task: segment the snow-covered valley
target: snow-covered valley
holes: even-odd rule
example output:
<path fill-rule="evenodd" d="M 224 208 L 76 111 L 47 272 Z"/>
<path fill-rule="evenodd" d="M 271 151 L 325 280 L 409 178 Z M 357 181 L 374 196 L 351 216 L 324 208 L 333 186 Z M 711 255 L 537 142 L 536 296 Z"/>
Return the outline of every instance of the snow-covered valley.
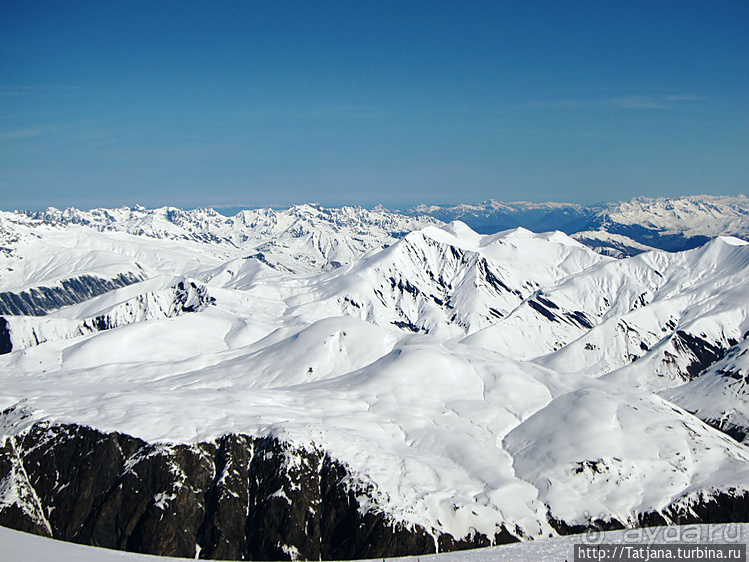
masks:
<path fill-rule="evenodd" d="M 676 253 L 651 249 L 620 234 L 607 238 L 638 252 L 621 260 L 595 246 L 607 234 L 587 235 L 588 245 L 561 232 L 534 233 L 521 227 L 481 236 L 462 222 L 442 223 L 428 215 L 302 206 L 283 211 L 244 211 L 231 219 L 210 211 L 128 209 L 0 214 L 0 484 L 1 525 L 76 542 L 167 555 L 224 558 L 356 558 L 417 554 L 567 534 L 595 526 L 614 528 L 673 523 L 746 521 L 749 516 L 749 409 L 747 347 L 749 328 L 749 244 L 734 236 L 714 237 L 702 246 Z"/>

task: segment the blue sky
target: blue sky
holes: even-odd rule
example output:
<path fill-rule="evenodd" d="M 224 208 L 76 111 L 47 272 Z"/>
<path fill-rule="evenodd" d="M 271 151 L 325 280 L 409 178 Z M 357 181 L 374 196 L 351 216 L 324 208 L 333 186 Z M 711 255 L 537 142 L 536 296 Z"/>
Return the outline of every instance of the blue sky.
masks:
<path fill-rule="evenodd" d="M 93 1 L 0 0 L 0 209 L 79 206 L 264 206 L 310 202 L 403 208 L 417 203 L 450 204 L 493 199 L 592 203 L 646 196 L 747 193 L 749 160 L 749 2 L 666 2 L 366 1 Z"/>

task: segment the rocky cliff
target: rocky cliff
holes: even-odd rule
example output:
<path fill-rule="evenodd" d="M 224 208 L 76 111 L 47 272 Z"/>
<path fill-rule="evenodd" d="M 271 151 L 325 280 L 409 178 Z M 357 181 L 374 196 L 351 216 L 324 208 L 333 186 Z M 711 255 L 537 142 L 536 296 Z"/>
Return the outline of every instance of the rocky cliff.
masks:
<path fill-rule="evenodd" d="M 0 525 L 81 544 L 160 555 L 217 559 L 350 559 L 428 553 L 440 548 L 463 548 L 491 543 L 485 536 L 458 541 L 449 536 L 433 536 L 421 527 L 405 527 L 372 506 L 374 488 L 352 475 L 348 469 L 321 451 L 299 447 L 273 437 L 260 438 L 231 434 L 210 443 L 186 444 L 153 444 L 119 433 L 104 433 L 79 425 L 54 425 L 44 422 L 35 424 L 21 435 L 7 439 L 0 449 Z M 494 539 L 507 542 L 514 539 L 508 532 Z"/>
<path fill-rule="evenodd" d="M 160 555 L 209 559 L 264 560 L 295 559 L 352 559 L 424 554 L 518 541 L 504 526 L 493 538 L 478 533 L 460 539 L 417 526 L 405 526 L 377 508 L 377 489 L 321 450 L 297 446 L 278 438 L 228 434 L 213 442 L 192 444 L 150 444 L 122 433 L 105 433 L 83 426 L 36 422 L 17 436 L 7 438 L 0 448 L 0 525 L 81 544 Z M 693 499 L 687 504 L 673 504 L 661 512 L 641 514 L 640 523 L 646 525 L 680 522 L 724 522 L 749 520 L 749 494 L 722 492 Z M 584 532 L 588 528 L 622 528 L 620 521 L 591 521 L 579 524 L 550 520 L 558 533 Z"/>

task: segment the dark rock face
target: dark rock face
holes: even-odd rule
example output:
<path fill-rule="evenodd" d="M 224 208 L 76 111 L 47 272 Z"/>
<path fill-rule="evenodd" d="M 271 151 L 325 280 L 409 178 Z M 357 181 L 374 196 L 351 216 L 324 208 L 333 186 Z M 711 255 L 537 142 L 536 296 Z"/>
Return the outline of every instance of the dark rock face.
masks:
<path fill-rule="evenodd" d="M 713 427 L 725 433 L 740 443 L 744 442 L 749 434 L 749 427 L 744 426 L 731 423 L 721 419 L 705 419 L 704 421 Z"/>
<path fill-rule="evenodd" d="M 236 560 L 247 558 L 246 533 L 250 510 L 249 481 L 249 470 L 254 454 L 255 440 L 246 436 L 226 435 L 219 439 L 214 457 L 215 473 L 205 494 L 205 504 L 206 517 L 198 532 L 197 541 L 201 549 L 200 554 L 201 558 Z"/>
<path fill-rule="evenodd" d="M 174 287 L 176 300 L 176 305 L 181 312 L 200 312 L 210 305 L 215 304 L 215 299 L 208 294 L 207 288 L 203 285 L 199 285 L 191 281 L 181 281 Z"/>
<path fill-rule="evenodd" d="M 676 347 L 692 355 L 693 359 L 687 370 L 689 377 L 694 378 L 698 376 L 708 367 L 715 362 L 721 359 L 725 354 L 728 348 L 708 342 L 704 339 L 678 329 L 674 337 L 674 342 Z M 739 342 L 734 340 L 729 340 L 727 345 L 732 346 Z"/>
<path fill-rule="evenodd" d="M 10 353 L 13 348 L 10 332 L 8 328 L 7 322 L 5 318 L 0 317 L 0 355 Z"/>
<path fill-rule="evenodd" d="M 274 438 L 259 439 L 241 435 L 225 435 L 214 443 L 186 444 L 150 444 L 120 433 L 102 433 L 86 427 L 39 422 L 18 437 L 8 438 L 0 449 L 0 481 L 11 494 L 0 498 L 0 525 L 78 543 L 158 555 L 220 559 L 315 559 L 384 557 L 435 552 L 437 543 L 442 548 L 462 548 L 490 543 L 484 536 L 462 541 L 446 536 L 435 537 L 419 526 L 410 528 L 396 522 L 380 511 L 362 512 L 358 497 L 374 497 L 374 486 L 357 483 L 346 467 L 322 452 L 300 448 Z M 505 541 L 516 540 L 510 533 L 496 537 Z"/>
<path fill-rule="evenodd" d="M 711 495 L 699 495 L 690 502 L 677 500 L 674 504 L 668 506 L 662 511 L 655 511 L 639 514 L 638 519 L 638 526 L 643 527 L 674 525 L 686 525 L 708 523 L 724 523 L 745 522 L 749 521 L 749 492 L 741 489 L 733 492 L 729 491 L 716 493 Z M 591 531 L 607 531 L 625 529 L 624 525 L 617 519 L 606 520 L 598 519 L 580 524 L 575 522 L 569 523 L 556 519 L 549 514 L 549 521 L 552 526 L 560 535 L 579 534 Z"/>
<path fill-rule="evenodd" d="M 603 532 L 624 529 L 625 527 L 620 521 L 614 518 L 610 520 L 597 519 L 582 523 L 577 523 L 573 522 L 569 523 L 555 518 L 549 514 L 548 520 L 551 526 L 561 535 L 583 534 L 592 530 Z"/>
<path fill-rule="evenodd" d="M 131 273 L 122 273 L 111 279 L 104 279 L 90 275 L 86 275 L 62 280 L 58 286 L 50 287 L 41 286 L 32 288 L 19 293 L 5 292 L 0 292 L 0 314 L 9 315 L 42 316 L 53 310 L 79 303 L 112 290 L 126 286 L 144 280 L 142 275 Z"/>
<path fill-rule="evenodd" d="M 743 522 L 749 521 L 749 492 L 742 490 L 734 493 L 722 492 L 709 496 L 702 496 L 692 503 L 675 504 L 668 507 L 662 512 L 653 512 L 641 515 L 639 519 L 642 526 L 656 526 L 672 524 L 683 525 L 703 523 L 720 523 Z"/>
<path fill-rule="evenodd" d="M 273 437 L 261 438 L 230 434 L 208 444 L 153 444 L 119 433 L 104 433 L 79 425 L 54 425 L 40 421 L 21 434 L 5 440 L 0 449 L 0 525 L 83 544 L 158 555 L 243 560 L 380 558 L 476 548 L 519 540 L 504 526 L 492 538 L 477 532 L 461 538 L 395 522 L 383 511 L 361 509 L 360 497 L 376 502 L 375 486 L 353 477 L 347 467 L 319 450 L 308 450 Z M 749 492 L 710 495 L 688 505 L 674 504 L 662 512 L 641 515 L 640 525 L 680 523 L 749 521 Z M 549 518 L 559 534 L 622 528 L 617 520 L 574 524 Z"/>
<path fill-rule="evenodd" d="M 250 494 L 251 500 L 247 531 L 248 551 L 256 558 L 274 560 L 287 558 L 293 553 L 301 559 L 339 559 L 379 557 L 435 552 L 434 539 L 421 528 L 409 529 L 389 521 L 384 514 L 369 512 L 360 515 L 357 494 L 372 497 L 373 489 L 360 485 L 345 485 L 349 475 L 346 468 L 320 452 L 306 452 L 300 456 L 298 451 L 274 439 L 265 439 L 257 442 L 255 461 L 250 468 Z"/>

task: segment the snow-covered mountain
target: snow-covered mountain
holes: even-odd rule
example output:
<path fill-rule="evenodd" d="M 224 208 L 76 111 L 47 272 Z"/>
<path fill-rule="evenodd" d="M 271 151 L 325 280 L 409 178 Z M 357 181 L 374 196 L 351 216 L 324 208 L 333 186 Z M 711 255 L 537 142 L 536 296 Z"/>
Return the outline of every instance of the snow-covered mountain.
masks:
<path fill-rule="evenodd" d="M 540 234 L 521 228 L 483 236 L 459 222 L 439 226 L 433 219 L 406 218 L 387 212 L 301 206 L 285 212 L 258 211 L 227 218 L 208 211 L 122 209 L 1 215 L 0 328 L 0 524 L 76 542 L 171 555 L 222 558 L 352 558 L 426 553 L 582 531 L 591 526 L 610 528 L 658 523 L 732 521 L 749 518 L 749 451 L 743 441 L 749 431 L 745 360 L 749 327 L 749 243 L 721 236 L 698 248 L 676 254 L 652 249 L 626 259 L 603 255 L 560 231 Z"/>
<path fill-rule="evenodd" d="M 431 205 L 419 205 L 406 211 L 406 214 L 416 216 L 429 215 L 447 223 L 459 220 L 478 232 L 486 234 L 522 227 L 538 232 L 558 230 L 569 233 L 585 230 L 596 211 L 583 205 L 551 202 L 546 203 L 516 202 L 507 203 L 494 200 L 490 200 L 476 205 L 462 204 L 450 207 L 443 207 Z"/>
<path fill-rule="evenodd" d="M 653 231 L 666 236 L 682 236 L 687 239 L 698 237 L 714 237 L 720 235 L 743 237 L 749 236 L 749 199 L 742 194 L 734 197 L 724 196 L 687 196 L 673 199 L 667 198 L 651 198 L 641 197 L 607 206 L 600 219 L 604 228 L 609 224 L 614 225 L 623 230 L 629 227 L 635 230 L 640 228 Z"/>
<path fill-rule="evenodd" d="M 34 213 L 3 213 L 0 219 L 0 245 L 10 247 L 3 240 L 3 231 L 6 238 L 18 236 L 13 226 L 65 228 L 72 226 L 83 226 L 107 233 L 125 233 L 141 237 L 178 241 L 191 241 L 218 255 L 252 256 L 275 268 L 294 273 L 311 272 L 334 268 L 349 262 L 370 250 L 390 243 L 409 232 L 437 222 L 427 216 L 411 217 L 383 210 L 368 210 L 358 207 L 347 207 L 328 209 L 315 205 L 304 204 L 279 211 L 272 209 L 243 210 L 233 217 L 226 217 L 211 209 L 199 209 L 188 211 L 171 207 L 149 210 L 139 206 L 133 208 L 81 210 L 70 208 L 63 211 L 53 208 Z"/>
<path fill-rule="evenodd" d="M 452 207 L 443 207 L 420 205 L 405 213 L 414 216 L 429 215 L 446 222 L 460 220 L 479 232 L 490 233 L 521 226 L 539 232 L 560 230 L 568 234 L 581 233 L 577 238 L 587 244 L 588 239 L 596 247 L 609 249 L 613 256 L 634 255 L 651 247 L 672 251 L 694 248 L 719 235 L 729 235 L 745 239 L 749 238 L 749 200 L 743 195 L 733 196 L 688 196 L 677 198 L 656 198 L 638 197 L 629 201 L 586 206 L 576 204 L 515 202 L 505 203 L 491 200 L 478 205 L 460 205 Z"/>
<path fill-rule="evenodd" d="M 626 236 L 609 232 L 605 230 L 586 230 L 572 233 L 570 237 L 591 248 L 598 253 L 617 258 L 630 257 L 645 252 L 656 250 L 657 248 L 640 243 Z"/>

